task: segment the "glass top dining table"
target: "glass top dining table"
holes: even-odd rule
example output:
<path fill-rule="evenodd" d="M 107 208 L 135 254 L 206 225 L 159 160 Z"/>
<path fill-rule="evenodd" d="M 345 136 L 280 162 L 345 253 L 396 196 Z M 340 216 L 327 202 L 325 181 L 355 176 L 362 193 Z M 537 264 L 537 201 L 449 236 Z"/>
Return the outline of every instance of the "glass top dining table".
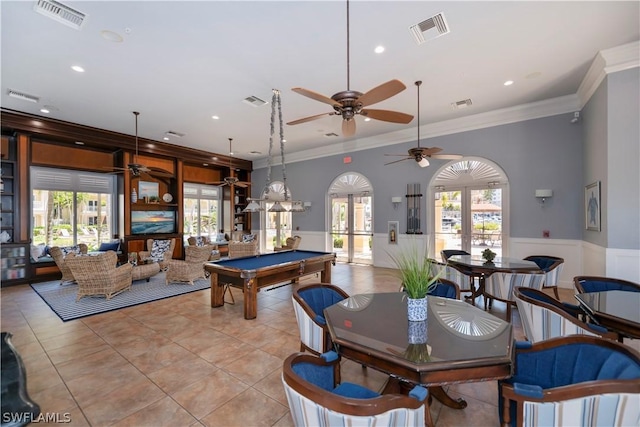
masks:
<path fill-rule="evenodd" d="M 491 380 L 510 377 L 512 368 L 512 350 L 513 340 L 511 324 L 463 301 L 432 296 L 428 296 L 427 320 L 423 322 L 408 322 L 407 317 L 407 303 L 406 293 L 398 292 L 355 295 L 325 309 L 324 313 L 331 337 L 338 351 L 342 356 L 399 378 L 410 383 L 432 386 L 463 382 Z M 456 407 L 464 408 L 465 404 Z"/>
<path fill-rule="evenodd" d="M 625 336 L 632 338 L 640 339 L 640 292 L 632 292 L 617 290 L 595 292 L 575 294 L 575 297 L 588 315 L 599 324 L 607 328 L 615 331 Z"/>
<path fill-rule="evenodd" d="M 457 265 L 468 268 L 477 272 L 491 272 L 499 270 L 508 270 L 514 272 L 521 272 L 538 271 L 540 270 L 538 266 L 535 262 L 516 258 L 504 257 L 496 257 L 492 262 L 488 262 L 480 256 L 474 255 L 455 255 L 448 258 L 448 262 L 453 265 Z"/>

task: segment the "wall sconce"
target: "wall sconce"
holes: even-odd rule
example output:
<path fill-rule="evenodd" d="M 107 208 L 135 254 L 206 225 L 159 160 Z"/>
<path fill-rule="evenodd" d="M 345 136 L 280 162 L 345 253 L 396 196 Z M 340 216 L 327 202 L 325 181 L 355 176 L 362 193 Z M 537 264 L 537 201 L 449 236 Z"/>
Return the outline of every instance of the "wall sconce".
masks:
<path fill-rule="evenodd" d="M 402 201 L 402 197 L 392 197 L 391 200 L 394 207 L 394 209 L 398 210 L 397 209 L 399 205 Z"/>
<path fill-rule="evenodd" d="M 542 200 L 540 201 L 544 204 L 546 199 L 552 197 L 553 195 L 553 190 L 549 189 L 537 189 L 535 192 L 535 197 Z"/>
<path fill-rule="evenodd" d="M 312 204 L 310 201 L 304 201 L 303 204 L 304 208 L 308 210 L 308 208 L 309 210 Z"/>

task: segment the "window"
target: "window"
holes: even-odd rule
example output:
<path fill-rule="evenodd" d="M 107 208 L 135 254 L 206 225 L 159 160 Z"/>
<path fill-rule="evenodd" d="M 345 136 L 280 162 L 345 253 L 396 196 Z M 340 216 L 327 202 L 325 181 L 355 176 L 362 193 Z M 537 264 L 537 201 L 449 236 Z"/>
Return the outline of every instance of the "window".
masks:
<path fill-rule="evenodd" d="M 185 238 L 192 236 L 207 236 L 215 241 L 220 227 L 219 218 L 221 193 L 220 188 L 214 186 L 188 183 L 184 183 L 184 232 Z"/>
<path fill-rule="evenodd" d="M 33 244 L 43 243 L 49 246 L 66 246 L 86 243 L 90 250 L 97 250 L 100 243 L 112 241 L 115 225 L 115 218 L 113 202 L 115 198 L 115 175 L 107 174 L 31 167 L 32 195 L 32 212 L 31 235 Z"/>

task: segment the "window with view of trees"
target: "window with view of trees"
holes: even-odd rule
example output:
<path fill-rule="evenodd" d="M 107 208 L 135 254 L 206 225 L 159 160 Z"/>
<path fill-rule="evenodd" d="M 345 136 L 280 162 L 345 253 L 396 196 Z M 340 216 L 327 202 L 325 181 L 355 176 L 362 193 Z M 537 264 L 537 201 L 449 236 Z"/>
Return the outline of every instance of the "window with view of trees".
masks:
<path fill-rule="evenodd" d="M 215 186 L 186 183 L 184 185 L 184 232 L 185 238 L 192 236 L 206 236 L 215 240 L 220 227 L 219 220 L 221 189 Z"/>
<path fill-rule="evenodd" d="M 43 244 L 49 246 L 66 246 L 85 243 L 90 250 L 97 250 L 102 242 L 109 242 L 113 239 L 115 227 L 115 208 L 113 202 L 115 198 L 115 175 L 34 167 L 31 170 L 32 195 L 31 232 L 32 245 Z"/>

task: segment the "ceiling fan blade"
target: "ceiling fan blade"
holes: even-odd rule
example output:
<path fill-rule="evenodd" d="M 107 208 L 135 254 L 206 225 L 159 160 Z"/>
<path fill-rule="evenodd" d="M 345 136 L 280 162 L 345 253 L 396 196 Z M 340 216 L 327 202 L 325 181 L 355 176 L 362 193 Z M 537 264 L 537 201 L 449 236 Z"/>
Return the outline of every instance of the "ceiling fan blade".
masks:
<path fill-rule="evenodd" d="M 423 156 L 432 156 L 442 151 L 442 148 L 436 147 L 421 147 L 420 149 Z"/>
<path fill-rule="evenodd" d="M 240 182 L 236 182 L 234 185 L 242 188 L 246 188 L 251 184 L 247 182 L 243 182 L 239 181 Z"/>
<path fill-rule="evenodd" d="M 386 156 L 403 156 L 408 158 L 412 158 L 414 157 L 410 157 L 405 154 L 383 154 Z"/>
<path fill-rule="evenodd" d="M 437 154 L 433 155 L 428 156 L 435 159 L 453 160 L 457 160 L 462 158 L 463 157 L 462 155 L 454 154 Z"/>
<path fill-rule="evenodd" d="M 397 160 L 390 162 L 384 164 L 387 165 L 388 165 L 396 163 L 407 160 L 414 159 L 411 157 L 406 157 L 406 158 L 398 160 Z"/>
<path fill-rule="evenodd" d="M 387 110 L 369 109 L 365 109 L 367 110 L 362 110 L 361 114 L 367 117 L 378 120 L 390 122 L 397 123 L 407 124 L 413 120 L 413 116 L 411 115 L 399 112 Z"/>
<path fill-rule="evenodd" d="M 335 106 L 341 107 L 342 105 L 338 102 L 333 99 L 307 89 L 296 87 L 291 90 L 299 94 L 310 98 L 330 105 Z"/>
<path fill-rule="evenodd" d="M 358 103 L 362 104 L 362 106 L 366 106 L 375 104 L 391 97 L 403 91 L 406 87 L 400 80 L 391 80 L 368 91 L 358 98 Z"/>
<path fill-rule="evenodd" d="M 330 115 L 334 115 L 336 113 L 333 112 L 329 113 L 324 113 L 296 120 L 287 123 L 287 125 L 294 125 L 307 122 L 321 118 L 324 116 Z"/>
<path fill-rule="evenodd" d="M 343 136 L 348 137 L 352 136 L 355 134 L 356 130 L 356 124 L 354 119 L 350 119 L 352 120 L 343 120 L 342 125 L 342 130 Z"/>
<path fill-rule="evenodd" d="M 171 173 L 163 169 L 154 167 L 145 167 L 146 170 L 141 170 L 144 172 L 150 172 L 154 175 L 159 176 L 171 178 L 175 176 Z"/>

